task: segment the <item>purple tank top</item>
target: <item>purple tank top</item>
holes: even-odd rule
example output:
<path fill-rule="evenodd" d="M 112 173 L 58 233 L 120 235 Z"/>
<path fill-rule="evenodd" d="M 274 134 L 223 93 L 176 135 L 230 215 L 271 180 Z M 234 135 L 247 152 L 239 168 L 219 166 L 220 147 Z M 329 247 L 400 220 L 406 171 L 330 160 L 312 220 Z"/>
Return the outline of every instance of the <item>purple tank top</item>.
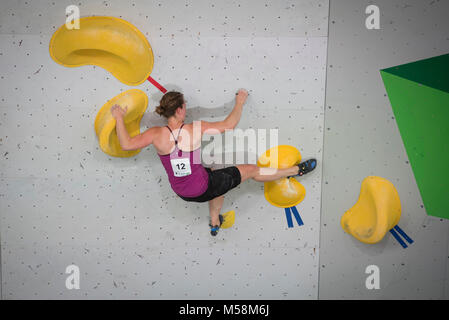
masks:
<path fill-rule="evenodd" d="M 177 138 L 175 138 L 171 129 L 167 126 L 171 133 L 175 139 L 175 149 L 170 154 L 162 155 L 158 154 L 163 165 L 167 173 L 169 181 L 174 192 L 184 197 L 195 197 L 204 193 L 208 186 L 208 181 L 209 177 L 207 172 L 201 163 L 201 148 L 188 152 L 183 151 L 178 148 L 178 143 Z M 180 128 L 180 131 L 182 128 L 183 124 Z"/>

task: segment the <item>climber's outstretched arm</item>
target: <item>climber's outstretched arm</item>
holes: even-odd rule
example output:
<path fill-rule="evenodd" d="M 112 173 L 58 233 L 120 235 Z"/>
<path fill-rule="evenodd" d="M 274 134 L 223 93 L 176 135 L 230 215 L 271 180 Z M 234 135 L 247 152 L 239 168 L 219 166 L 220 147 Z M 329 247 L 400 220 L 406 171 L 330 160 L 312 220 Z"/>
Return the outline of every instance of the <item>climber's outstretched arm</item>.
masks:
<path fill-rule="evenodd" d="M 124 145 L 122 145 L 122 149 L 127 151 L 140 149 L 148 146 L 152 144 L 157 133 L 159 127 L 151 127 L 144 132 L 129 139 L 128 143 Z"/>
<path fill-rule="evenodd" d="M 225 131 L 225 130 L 234 129 L 237 125 L 241 117 L 243 106 L 245 102 L 248 95 L 247 91 L 241 88 L 236 95 L 235 105 L 233 109 L 229 115 L 225 119 L 221 121 L 213 122 L 201 121 L 201 134 L 206 133 L 210 134 L 221 133 Z"/>
<path fill-rule="evenodd" d="M 119 141 L 121 148 L 126 151 L 135 150 L 143 148 L 153 143 L 154 138 L 159 131 L 159 127 L 152 127 L 148 129 L 144 132 L 131 138 L 128 133 L 124 122 L 124 118 L 127 112 L 127 106 L 124 108 L 117 104 L 116 104 L 111 107 L 111 112 L 112 116 L 116 119 L 116 131 Z"/>

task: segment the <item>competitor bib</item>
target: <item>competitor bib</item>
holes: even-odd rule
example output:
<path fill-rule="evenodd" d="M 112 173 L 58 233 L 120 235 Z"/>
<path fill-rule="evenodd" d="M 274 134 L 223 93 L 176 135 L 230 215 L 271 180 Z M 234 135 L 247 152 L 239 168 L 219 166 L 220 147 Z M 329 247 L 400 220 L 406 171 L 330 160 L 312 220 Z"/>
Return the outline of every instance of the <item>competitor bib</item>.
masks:
<path fill-rule="evenodd" d="M 179 158 L 177 159 L 172 159 L 170 160 L 173 171 L 175 177 L 181 177 L 186 176 L 191 174 L 191 170 L 190 159 L 188 158 Z"/>

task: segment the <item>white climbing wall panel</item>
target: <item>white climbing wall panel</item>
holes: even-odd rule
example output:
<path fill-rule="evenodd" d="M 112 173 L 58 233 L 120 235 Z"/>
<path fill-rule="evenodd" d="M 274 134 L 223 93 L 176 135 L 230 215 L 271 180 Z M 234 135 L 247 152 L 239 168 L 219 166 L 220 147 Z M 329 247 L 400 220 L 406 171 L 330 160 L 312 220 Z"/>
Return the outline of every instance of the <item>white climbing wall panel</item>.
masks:
<path fill-rule="evenodd" d="M 329 35 L 325 123 L 322 207 L 320 243 L 320 299 L 449 299 L 449 220 L 427 216 L 396 122 L 379 70 L 443 54 L 449 52 L 448 21 L 449 1 L 391 0 L 339 0 L 330 2 Z M 359 194 L 362 180 L 369 175 L 381 176 L 392 182 L 397 189 L 401 200 L 402 212 L 399 224 L 415 242 L 405 250 L 389 233 L 377 245 L 365 245 L 341 230 L 340 216 L 354 204 Z M 363 19 L 366 7 L 372 3 L 380 7 L 380 30 L 367 30 Z M 380 268 L 380 290 L 367 290 L 365 283 L 367 276 L 365 270 L 371 264 Z"/>
<path fill-rule="evenodd" d="M 306 199 L 297 207 L 305 224 L 288 229 L 283 209 L 270 206 L 264 199 L 262 183 L 245 182 L 226 196 L 223 211 L 236 209 L 236 221 L 233 228 L 220 231 L 215 239 L 209 235 L 207 204 L 184 203 L 170 189 L 166 175 L 153 148 L 149 147 L 133 158 L 116 158 L 106 155 L 99 149 L 93 125 L 96 114 L 103 104 L 121 91 L 130 89 L 99 67 L 65 68 L 52 61 L 48 53 L 49 40 L 54 31 L 65 22 L 65 7 L 71 4 L 79 5 L 81 16 L 103 15 L 120 17 L 132 23 L 145 34 L 153 49 L 155 60 L 152 76 L 168 89 L 178 89 L 186 94 L 190 119 L 221 119 L 231 110 L 234 93 L 239 87 L 248 88 L 250 95 L 238 128 L 279 128 L 279 143 L 296 146 L 305 158 L 313 156 L 321 162 L 322 155 L 328 12 L 328 0 L 264 1 L 76 1 L 32 1 L 2 0 L 0 14 L 0 200 L 2 298 L 7 299 L 40 298 L 77 299 L 118 298 L 157 299 L 316 299 L 318 295 L 318 271 L 321 177 L 321 166 L 312 174 L 301 179 L 307 191 Z M 145 130 L 161 95 L 149 82 L 138 86 L 149 95 L 150 104 L 140 126 Z M 80 266 L 80 290 L 65 289 L 66 267 L 72 264 Z"/>

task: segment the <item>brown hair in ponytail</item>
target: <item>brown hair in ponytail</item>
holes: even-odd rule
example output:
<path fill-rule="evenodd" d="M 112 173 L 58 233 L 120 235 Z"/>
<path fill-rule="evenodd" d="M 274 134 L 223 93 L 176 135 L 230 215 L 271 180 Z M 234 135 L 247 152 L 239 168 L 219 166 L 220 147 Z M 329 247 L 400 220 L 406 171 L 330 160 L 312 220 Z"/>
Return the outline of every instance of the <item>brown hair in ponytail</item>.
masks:
<path fill-rule="evenodd" d="M 167 118 L 171 117 L 175 114 L 177 109 L 182 107 L 184 103 L 184 97 L 182 93 L 174 91 L 170 91 L 165 94 L 164 95 L 160 101 L 160 105 L 156 107 L 156 113 Z"/>

